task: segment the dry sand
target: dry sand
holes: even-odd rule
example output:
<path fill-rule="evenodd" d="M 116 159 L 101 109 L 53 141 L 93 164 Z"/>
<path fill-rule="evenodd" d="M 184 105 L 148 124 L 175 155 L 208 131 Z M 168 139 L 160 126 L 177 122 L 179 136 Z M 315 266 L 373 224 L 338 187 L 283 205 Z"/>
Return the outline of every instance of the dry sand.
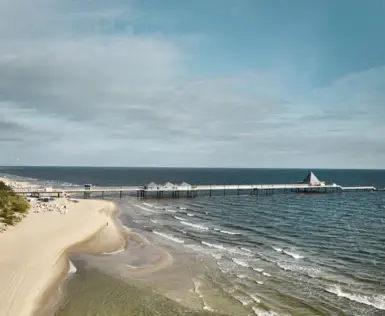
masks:
<path fill-rule="evenodd" d="M 0 316 L 28 316 L 33 314 L 45 292 L 63 273 L 68 266 L 63 258 L 67 250 L 75 245 L 85 241 L 96 234 L 102 234 L 103 238 L 102 245 L 98 244 L 98 251 L 110 252 L 124 246 L 125 239 L 115 221 L 114 216 L 117 212 L 115 204 L 111 202 L 95 200 L 81 200 L 77 203 L 67 200 L 66 212 L 56 211 L 48 205 L 46 209 L 37 213 L 32 210 L 22 221 L 15 226 L 0 234 Z M 64 205 L 64 199 L 58 199 L 50 203 L 58 205 Z"/>

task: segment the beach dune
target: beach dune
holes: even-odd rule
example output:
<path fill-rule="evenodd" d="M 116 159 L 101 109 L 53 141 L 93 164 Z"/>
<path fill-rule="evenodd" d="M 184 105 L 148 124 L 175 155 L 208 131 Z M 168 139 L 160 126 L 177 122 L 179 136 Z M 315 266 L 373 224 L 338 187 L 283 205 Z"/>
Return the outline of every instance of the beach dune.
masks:
<path fill-rule="evenodd" d="M 31 212 L 17 225 L 0 234 L 0 316 L 31 316 L 38 308 L 38 304 L 44 296 L 46 290 L 68 271 L 68 261 L 62 259 L 70 248 L 74 251 L 85 251 L 84 241 L 89 241 L 90 252 L 106 252 L 115 251 L 125 245 L 125 238 L 114 220 L 117 210 L 113 202 L 94 200 L 80 200 L 77 204 L 68 200 L 65 214 L 52 211 L 48 211 L 37 213 Z M 104 239 L 98 241 L 99 234 Z M 56 200 L 55 203 L 64 202 Z M 91 237 L 95 236 L 96 241 Z"/>

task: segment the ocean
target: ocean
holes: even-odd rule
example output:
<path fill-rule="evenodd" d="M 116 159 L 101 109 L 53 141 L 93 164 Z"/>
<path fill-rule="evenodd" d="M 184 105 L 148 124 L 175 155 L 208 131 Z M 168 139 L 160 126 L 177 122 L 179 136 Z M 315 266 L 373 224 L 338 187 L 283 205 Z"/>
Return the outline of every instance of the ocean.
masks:
<path fill-rule="evenodd" d="M 252 196 L 245 194 L 210 197 L 206 195 L 190 198 L 143 200 L 127 196 L 120 199 L 116 196 L 106 197 L 116 201 L 121 211 L 120 221 L 147 243 L 130 241 L 126 250 L 112 255 L 98 256 L 75 254 L 70 256 L 78 271 L 69 277 L 64 286 L 64 300 L 57 316 L 98 315 L 241 315 L 385 315 L 385 192 L 349 192 L 322 194 L 283 194 Z M 184 181 L 193 184 L 265 184 L 294 183 L 306 177 L 308 170 L 270 169 L 183 169 L 149 168 L 17 167 L 2 167 L 0 173 L 47 183 L 79 185 L 86 183 L 107 186 L 139 185 L 154 181 L 158 183 Z M 342 185 L 359 185 L 385 187 L 385 170 L 313 170 L 319 179 Z M 172 256 L 172 264 L 160 269 L 142 273 L 138 268 L 150 261 L 159 261 L 159 248 Z"/>

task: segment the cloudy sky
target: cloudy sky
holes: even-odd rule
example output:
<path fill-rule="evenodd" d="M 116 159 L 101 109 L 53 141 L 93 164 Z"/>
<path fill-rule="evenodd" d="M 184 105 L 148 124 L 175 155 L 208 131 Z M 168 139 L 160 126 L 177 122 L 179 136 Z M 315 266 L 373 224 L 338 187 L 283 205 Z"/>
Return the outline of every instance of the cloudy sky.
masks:
<path fill-rule="evenodd" d="M 358 168 L 385 168 L 385 0 L 311 0 L 193 0 L 78 0 L 0 0 L 0 165 L 63 165 L 140 166 Z"/>

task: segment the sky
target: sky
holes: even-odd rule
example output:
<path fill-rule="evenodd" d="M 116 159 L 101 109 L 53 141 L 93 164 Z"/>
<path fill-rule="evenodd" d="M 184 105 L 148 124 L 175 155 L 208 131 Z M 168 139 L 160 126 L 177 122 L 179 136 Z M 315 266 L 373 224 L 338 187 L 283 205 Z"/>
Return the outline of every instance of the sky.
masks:
<path fill-rule="evenodd" d="M 133 166 L 200 167 L 301 168 L 356 168 L 385 169 L 385 0 L 325 0 L 193 0 L 78 0 L 0 0 L 0 165 Z"/>

